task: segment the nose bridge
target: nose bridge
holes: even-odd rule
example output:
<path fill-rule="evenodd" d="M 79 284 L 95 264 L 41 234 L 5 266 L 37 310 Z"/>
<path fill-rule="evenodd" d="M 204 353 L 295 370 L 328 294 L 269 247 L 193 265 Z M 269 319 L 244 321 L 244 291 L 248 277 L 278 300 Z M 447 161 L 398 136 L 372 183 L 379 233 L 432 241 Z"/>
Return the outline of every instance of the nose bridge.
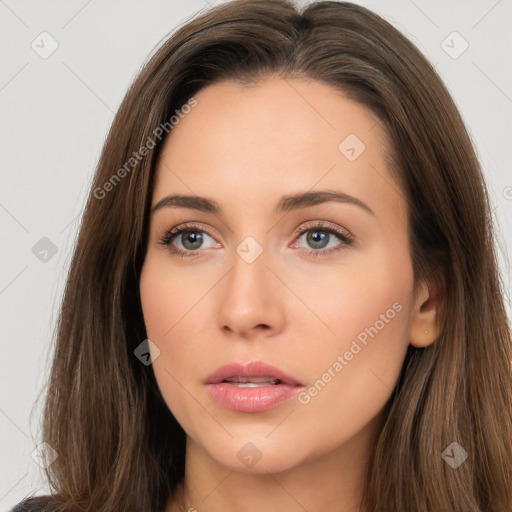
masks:
<path fill-rule="evenodd" d="M 276 293 L 276 283 L 272 284 L 271 280 L 275 278 L 268 268 L 270 252 L 264 245 L 251 236 L 247 236 L 236 246 L 232 260 L 233 264 L 231 270 L 226 277 L 219 306 L 219 322 L 221 328 L 227 328 L 241 335 L 254 327 L 263 325 L 277 329 L 282 316 L 282 310 L 279 301 L 279 293 Z"/>
<path fill-rule="evenodd" d="M 249 236 L 244 239 L 236 248 L 233 257 L 233 267 L 228 280 L 229 283 L 227 292 L 232 299 L 236 299 L 235 306 L 241 310 L 245 307 L 248 309 L 254 309 L 258 302 L 268 302 L 266 295 L 268 295 L 267 287 L 269 270 L 267 269 L 268 259 L 268 250 L 253 237 Z"/>

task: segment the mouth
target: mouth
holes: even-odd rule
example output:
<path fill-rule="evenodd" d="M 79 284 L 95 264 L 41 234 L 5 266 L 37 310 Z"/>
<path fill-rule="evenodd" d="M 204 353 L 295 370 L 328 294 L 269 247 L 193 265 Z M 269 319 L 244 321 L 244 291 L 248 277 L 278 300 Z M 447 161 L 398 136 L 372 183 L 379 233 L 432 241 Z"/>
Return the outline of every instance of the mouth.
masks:
<path fill-rule="evenodd" d="M 296 379 L 288 375 L 282 370 L 269 364 L 259 361 L 254 361 L 247 363 L 235 362 L 224 365 L 220 367 L 205 379 L 205 384 L 212 384 L 227 383 L 239 387 L 255 387 L 274 386 L 283 384 L 291 386 L 301 386 L 302 384 Z"/>
<path fill-rule="evenodd" d="M 213 398 L 222 406 L 233 411 L 248 413 L 261 413 L 274 408 L 292 399 L 298 392 L 302 384 L 297 380 L 276 367 L 257 361 L 244 364 L 235 362 L 220 367 L 206 379 L 205 383 Z"/>

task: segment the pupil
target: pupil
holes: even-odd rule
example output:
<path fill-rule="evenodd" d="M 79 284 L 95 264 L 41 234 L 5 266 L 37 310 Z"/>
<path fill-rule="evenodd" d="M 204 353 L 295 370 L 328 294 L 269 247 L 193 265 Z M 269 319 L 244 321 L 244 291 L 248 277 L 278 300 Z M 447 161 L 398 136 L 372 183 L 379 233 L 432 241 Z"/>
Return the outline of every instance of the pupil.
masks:
<path fill-rule="evenodd" d="M 200 233 L 196 232 L 188 232 L 188 234 L 184 233 L 184 235 L 182 238 L 184 247 L 190 250 L 196 249 L 200 247 L 202 242 L 202 236 Z M 189 241 L 191 245 L 187 246 L 187 245 Z"/>
<path fill-rule="evenodd" d="M 322 248 L 326 246 L 328 241 L 329 233 L 328 233 L 324 231 L 320 231 L 316 230 L 318 231 L 313 231 L 308 234 L 308 243 L 310 243 L 316 248 Z"/>

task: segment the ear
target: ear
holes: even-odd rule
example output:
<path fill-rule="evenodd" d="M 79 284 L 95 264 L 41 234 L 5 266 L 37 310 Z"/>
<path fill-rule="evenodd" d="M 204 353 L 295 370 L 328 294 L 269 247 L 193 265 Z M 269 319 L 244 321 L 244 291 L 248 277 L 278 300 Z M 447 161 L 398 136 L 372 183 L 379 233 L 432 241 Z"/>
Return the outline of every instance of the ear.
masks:
<path fill-rule="evenodd" d="M 420 283 L 412 313 L 409 335 L 410 344 L 418 348 L 424 348 L 432 344 L 438 337 L 440 333 L 440 317 L 442 302 L 441 286 L 438 282 L 433 280 L 432 282 L 422 282 Z"/>

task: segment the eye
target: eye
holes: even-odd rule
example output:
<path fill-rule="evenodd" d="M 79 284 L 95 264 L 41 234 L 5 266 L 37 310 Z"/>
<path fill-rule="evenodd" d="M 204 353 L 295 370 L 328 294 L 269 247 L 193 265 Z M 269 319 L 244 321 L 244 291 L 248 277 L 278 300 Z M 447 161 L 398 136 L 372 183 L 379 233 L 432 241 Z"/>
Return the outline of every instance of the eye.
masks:
<path fill-rule="evenodd" d="M 301 227 L 295 235 L 295 240 L 304 242 L 310 247 L 303 247 L 295 241 L 290 247 L 298 248 L 311 257 L 326 256 L 343 249 L 353 243 L 354 238 L 347 230 L 325 221 L 317 221 Z M 171 254 L 178 255 L 184 258 L 200 256 L 203 251 L 210 248 L 222 246 L 202 226 L 195 224 L 188 224 L 175 227 L 167 231 L 161 238 L 159 244 L 166 246 Z"/>
<path fill-rule="evenodd" d="M 297 236 L 298 241 L 303 240 L 308 246 L 303 249 L 309 256 L 325 256 L 343 249 L 353 243 L 353 237 L 349 232 L 330 223 L 323 221 L 313 223 L 302 227 Z M 291 247 L 300 247 L 296 242 Z"/>
<path fill-rule="evenodd" d="M 178 226 L 167 231 L 160 240 L 160 244 L 168 247 L 168 250 L 173 254 L 180 255 L 183 257 L 192 257 L 200 255 L 200 251 L 210 248 L 213 245 L 205 245 L 209 240 L 215 244 L 221 245 L 214 240 L 212 236 L 205 231 L 204 228 L 198 225 L 192 225 L 191 224 Z"/>

